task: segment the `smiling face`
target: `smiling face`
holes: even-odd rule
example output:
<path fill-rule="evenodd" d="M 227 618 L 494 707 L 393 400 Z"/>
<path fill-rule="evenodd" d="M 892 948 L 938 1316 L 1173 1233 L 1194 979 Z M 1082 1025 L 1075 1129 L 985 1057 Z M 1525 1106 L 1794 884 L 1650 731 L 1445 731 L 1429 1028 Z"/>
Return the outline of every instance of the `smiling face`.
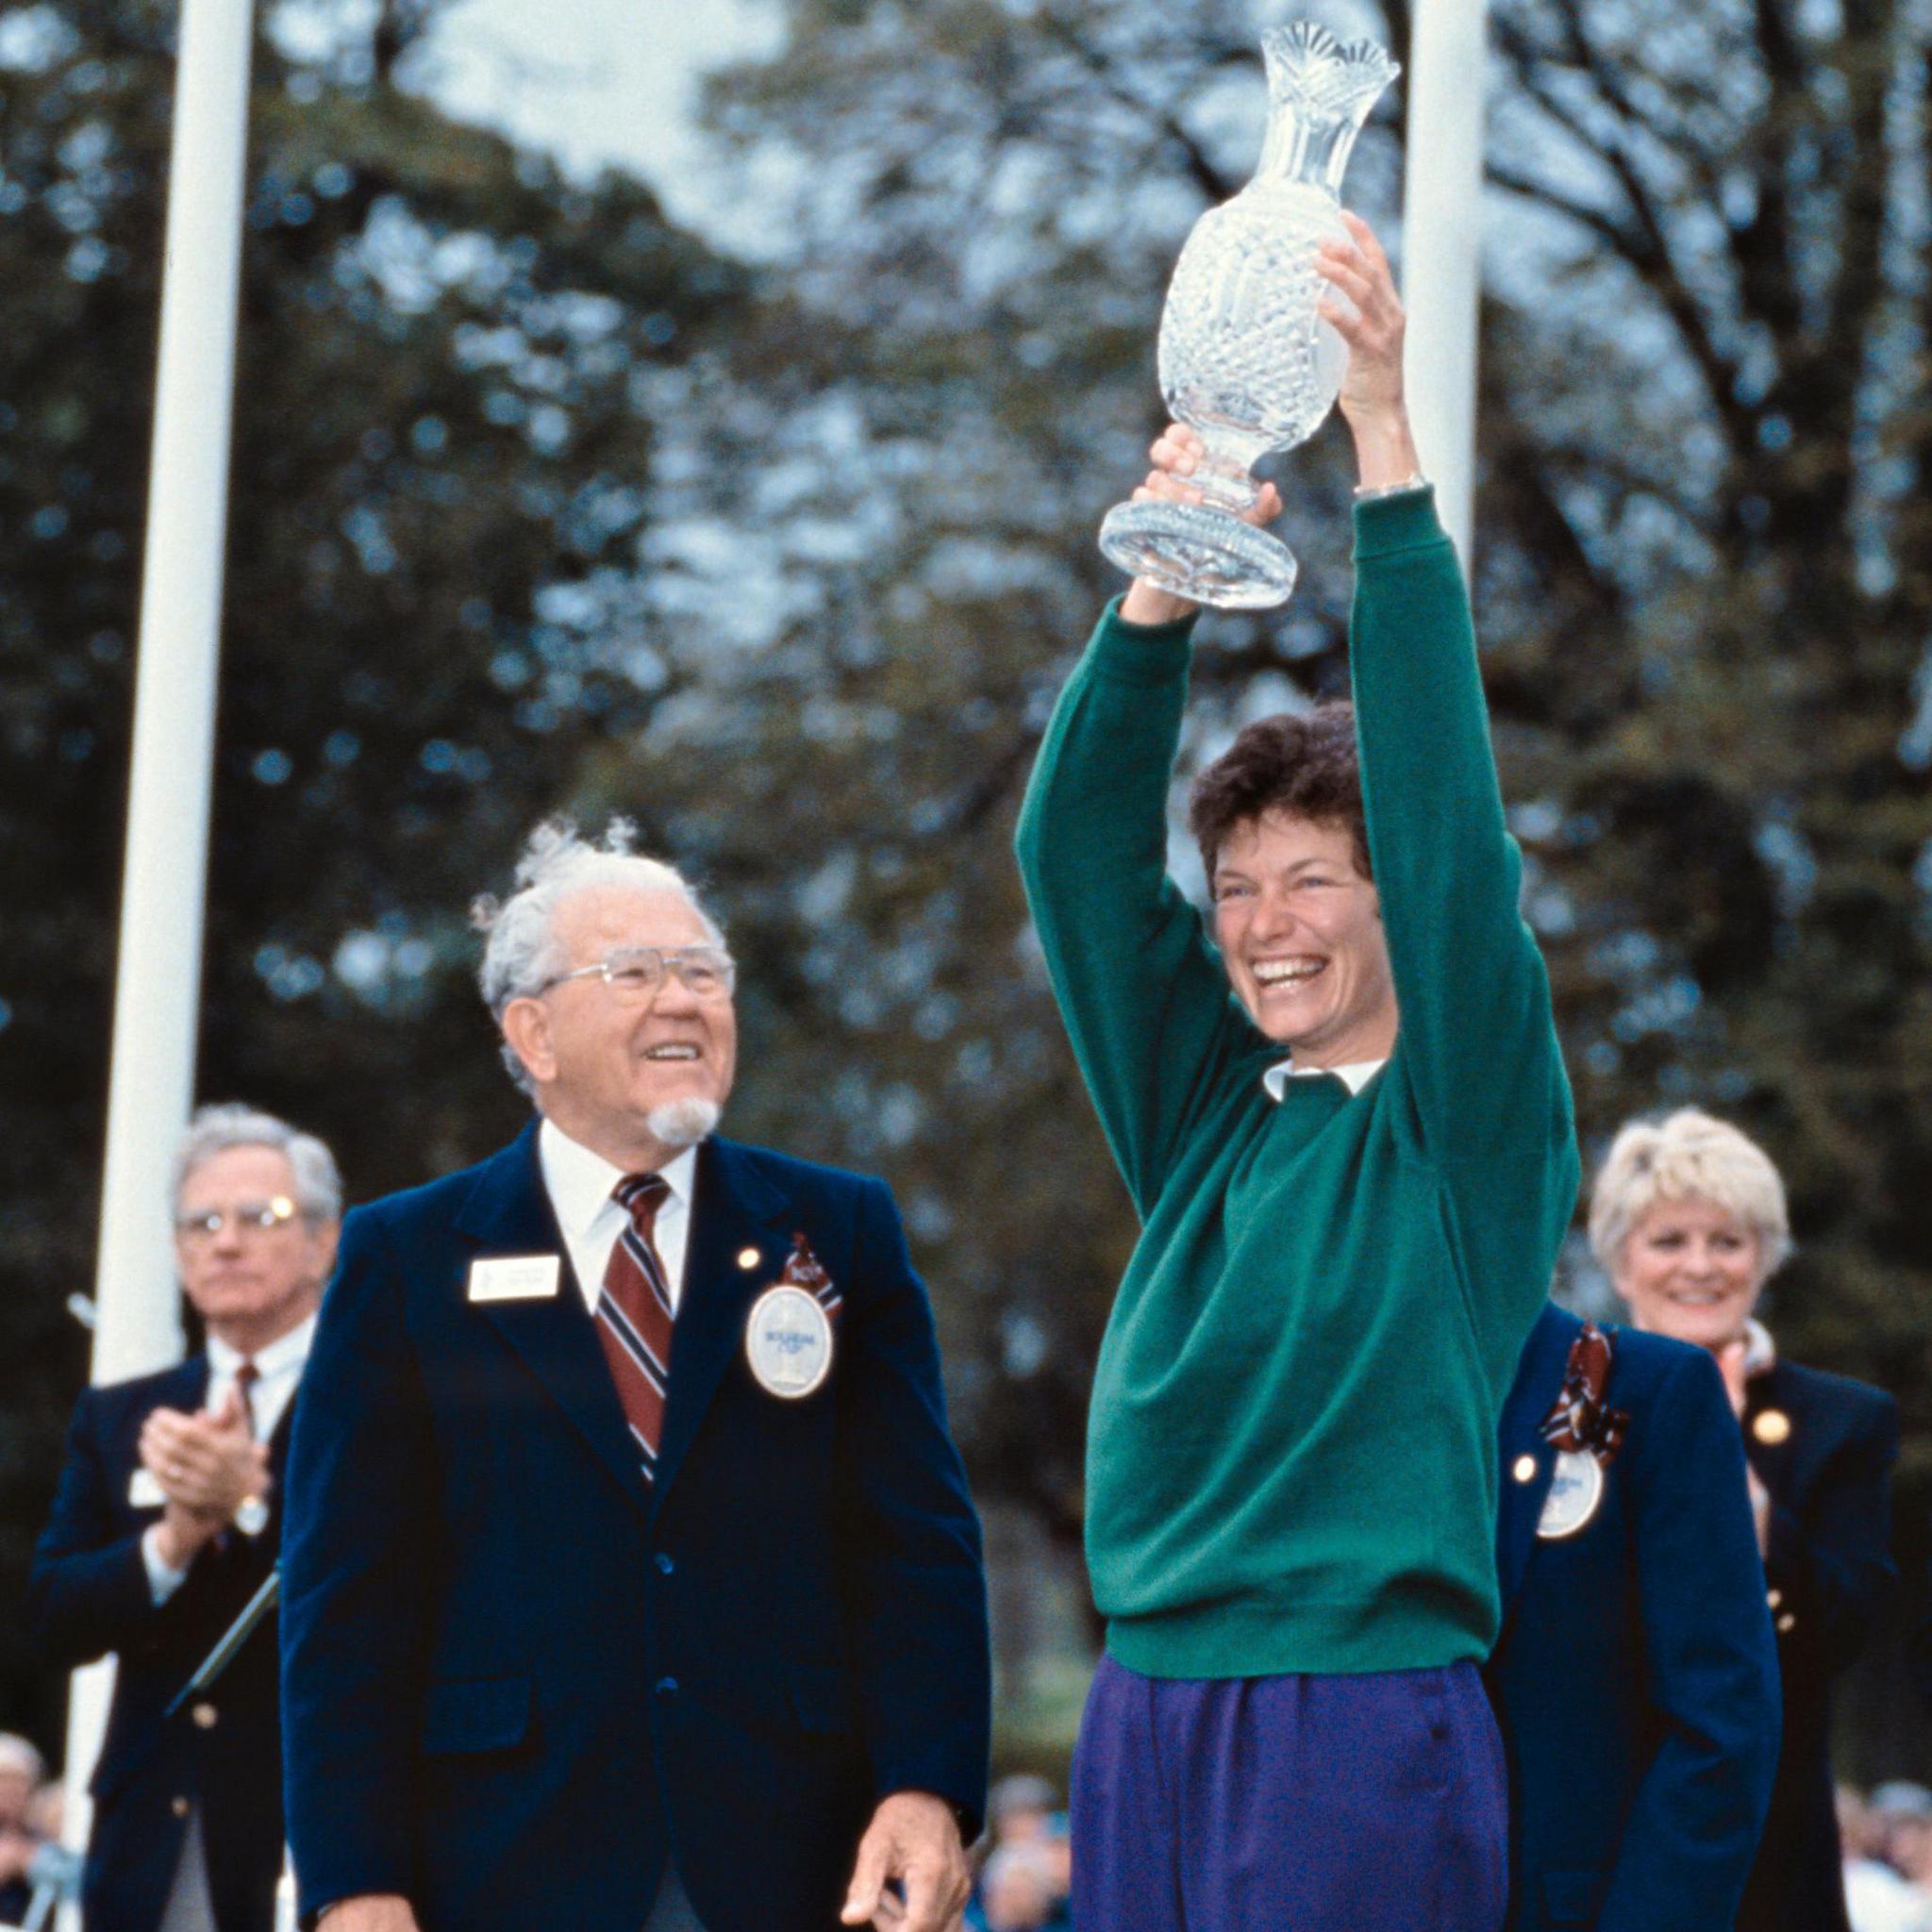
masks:
<path fill-rule="evenodd" d="M 315 1309 L 335 1256 L 336 1224 L 313 1222 L 293 1209 L 297 1184 L 290 1158 L 278 1148 L 242 1144 L 220 1150 L 196 1164 L 184 1178 L 176 1204 L 176 1259 L 180 1279 L 191 1303 L 215 1335 L 250 1354 L 295 1327 Z M 264 1208 L 275 1214 L 272 1225 L 254 1225 Z M 219 1215 L 219 1226 L 198 1225 Z"/>
<path fill-rule="evenodd" d="M 1213 877 L 1214 930 L 1233 989 L 1262 1033 L 1290 1049 L 1297 1064 L 1325 1068 L 1387 1058 L 1398 1028 L 1396 1001 L 1375 887 L 1357 868 L 1350 828 L 1273 810 L 1235 825 L 1217 850 Z"/>
<path fill-rule="evenodd" d="M 1629 1307 L 1636 1326 L 1718 1352 L 1742 1334 L 1758 1298 L 1765 1276 L 1763 1244 L 1757 1234 L 1729 1209 L 1703 1196 L 1658 1200 L 1639 1220 L 1625 1238 L 1613 1274 L 1614 1287 Z"/>
<path fill-rule="evenodd" d="M 539 995 L 511 1000 L 503 1012 L 504 1032 L 535 1083 L 538 1108 L 574 1140 L 630 1172 L 659 1168 L 682 1141 L 665 1136 L 666 1110 L 694 1101 L 721 1110 L 733 1084 L 737 1042 L 735 1010 L 729 994 L 702 999 L 670 972 L 647 1004 L 628 1003 L 597 974 L 556 984 Z M 625 948 L 677 949 L 714 941 L 692 904 L 675 891 L 600 885 L 575 894 L 557 908 L 552 928 L 566 970 L 593 965 Z"/>

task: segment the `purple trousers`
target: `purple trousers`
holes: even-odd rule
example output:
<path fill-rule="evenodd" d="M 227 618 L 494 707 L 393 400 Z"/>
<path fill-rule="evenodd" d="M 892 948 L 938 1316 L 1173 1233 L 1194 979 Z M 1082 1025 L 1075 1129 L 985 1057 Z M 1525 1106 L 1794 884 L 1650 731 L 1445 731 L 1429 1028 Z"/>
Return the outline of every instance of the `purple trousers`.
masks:
<path fill-rule="evenodd" d="M 1474 1665 L 1379 1674 L 1211 1680 L 1146 1678 L 1103 1656 L 1085 1708 L 1072 1775 L 1073 1906 L 1078 1932 L 1500 1932 L 1507 1904 L 1507 1787 L 1503 1747 Z"/>

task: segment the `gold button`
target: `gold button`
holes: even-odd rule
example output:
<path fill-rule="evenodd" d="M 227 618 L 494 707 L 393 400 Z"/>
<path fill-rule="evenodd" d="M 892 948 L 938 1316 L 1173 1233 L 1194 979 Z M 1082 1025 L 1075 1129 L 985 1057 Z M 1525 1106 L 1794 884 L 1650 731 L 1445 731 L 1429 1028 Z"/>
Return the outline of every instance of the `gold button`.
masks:
<path fill-rule="evenodd" d="M 1754 1420 L 1752 1425 L 1753 1434 L 1759 1442 L 1770 1446 L 1775 1446 L 1787 1441 L 1791 1433 L 1791 1425 L 1789 1416 L 1780 1409 L 1769 1408 L 1759 1413 Z"/>
<path fill-rule="evenodd" d="M 1517 1458 L 1512 1467 L 1512 1475 L 1517 1482 L 1527 1484 L 1535 1479 L 1539 1467 L 1537 1459 L 1533 1455 L 1526 1453 Z"/>
<path fill-rule="evenodd" d="M 1778 1632 L 1783 1633 L 1788 1632 L 1794 1627 L 1796 1620 L 1793 1614 L 1787 1612 L 1777 1618 L 1775 1626 Z"/>
<path fill-rule="evenodd" d="M 1780 1607 L 1783 1601 L 1782 1592 L 1774 1587 L 1767 1591 L 1766 1601 L 1769 1607 L 1774 1610 Z"/>
<path fill-rule="evenodd" d="M 740 1251 L 737 1257 L 738 1266 L 742 1270 L 747 1271 L 755 1269 L 761 1258 L 759 1249 L 748 1246 Z"/>
<path fill-rule="evenodd" d="M 204 1729 L 213 1728 L 218 1722 L 219 1713 L 216 1707 L 208 1702 L 199 1702 L 192 1707 L 192 1719 L 197 1726 Z"/>
<path fill-rule="evenodd" d="M 172 1801 L 171 1809 L 176 1818 L 187 1818 L 191 1809 L 191 1801 L 185 1796 L 177 1796 Z"/>

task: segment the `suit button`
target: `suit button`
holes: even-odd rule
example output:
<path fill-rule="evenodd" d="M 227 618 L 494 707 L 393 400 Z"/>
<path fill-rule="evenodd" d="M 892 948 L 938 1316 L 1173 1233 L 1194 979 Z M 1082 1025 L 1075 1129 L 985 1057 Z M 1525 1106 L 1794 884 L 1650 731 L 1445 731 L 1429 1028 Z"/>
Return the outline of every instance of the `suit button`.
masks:
<path fill-rule="evenodd" d="M 177 1796 L 172 1801 L 171 1809 L 174 1815 L 178 1818 L 187 1818 L 191 1809 L 191 1801 L 185 1796 Z"/>
<path fill-rule="evenodd" d="M 1775 1627 L 1779 1633 L 1787 1633 L 1794 1627 L 1796 1620 L 1792 1614 L 1788 1612 L 1779 1616 L 1776 1620 Z"/>
<path fill-rule="evenodd" d="M 655 1687 L 655 1690 L 658 1697 L 664 1700 L 674 1699 L 678 1693 L 678 1683 L 675 1677 L 665 1676 L 658 1681 Z"/>
<path fill-rule="evenodd" d="M 1767 1591 L 1766 1602 L 1769 1607 L 1774 1610 L 1780 1607 L 1783 1600 L 1781 1591 L 1777 1589 L 1772 1588 Z"/>
<path fill-rule="evenodd" d="M 1512 1474 L 1517 1483 L 1527 1483 L 1535 1479 L 1539 1467 L 1537 1459 L 1533 1455 L 1525 1453 L 1517 1457 L 1512 1467 Z"/>
<path fill-rule="evenodd" d="M 674 1558 L 668 1554 L 659 1552 L 655 1558 L 655 1565 L 659 1574 L 667 1577 L 675 1574 L 676 1565 Z"/>
<path fill-rule="evenodd" d="M 194 1724 L 202 1729 L 211 1729 L 217 1724 L 219 1717 L 218 1709 L 212 1703 L 199 1702 L 192 1707 L 192 1717 Z"/>

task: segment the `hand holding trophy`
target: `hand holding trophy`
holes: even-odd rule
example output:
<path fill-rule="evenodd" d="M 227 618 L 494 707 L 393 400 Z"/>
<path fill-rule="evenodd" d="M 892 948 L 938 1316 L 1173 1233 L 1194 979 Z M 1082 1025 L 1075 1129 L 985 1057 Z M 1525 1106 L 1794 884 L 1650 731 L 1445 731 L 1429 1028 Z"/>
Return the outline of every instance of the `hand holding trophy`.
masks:
<path fill-rule="evenodd" d="M 1339 187 L 1356 139 L 1376 98 L 1400 70 L 1382 49 L 1367 40 L 1342 44 L 1318 25 L 1299 21 L 1262 39 L 1272 104 L 1262 158 L 1255 179 L 1229 203 L 1203 214 L 1188 239 L 1168 291 L 1158 345 L 1158 380 L 1173 415 L 1198 434 L 1201 445 L 1188 477 L 1204 501 L 1139 500 L 1115 507 L 1102 524 L 1100 545 L 1111 562 L 1177 596 L 1224 608 L 1260 608 L 1285 602 L 1295 582 L 1296 562 L 1285 545 L 1246 520 L 1259 499 L 1250 467 L 1263 453 L 1297 446 L 1314 433 L 1336 402 L 1348 363 L 1348 348 L 1318 306 L 1332 297 L 1315 262 L 1324 241 L 1357 246 L 1339 207 Z"/>

